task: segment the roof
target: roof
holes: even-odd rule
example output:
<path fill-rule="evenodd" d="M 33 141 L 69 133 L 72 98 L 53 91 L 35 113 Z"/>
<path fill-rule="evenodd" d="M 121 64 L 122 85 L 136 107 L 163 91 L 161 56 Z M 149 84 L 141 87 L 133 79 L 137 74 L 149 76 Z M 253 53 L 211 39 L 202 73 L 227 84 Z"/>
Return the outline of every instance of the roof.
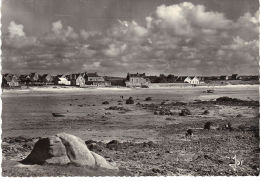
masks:
<path fill-rule="evenodd" d="M 199 80 L 199 78 L 195 76 L 195 77 L 192 78 L 193 81 L 195 79 Z"/>
<path fill-rule="evenodd" d="M 39 76 L 39 74 L 37 73 L 30 73 L 30 75 L 31 77 L 37 75 L 35 76 Z"/>
<path fill-rule="evenodd" d="M 64 81 L 68 81 L 66 78 L 62 77 L 60 77 L 59 80 Z"/>
<path fill-rule="evenodd" d="M 9 74 L 4 77 L 4 78 L 7 82 L 11 82 L 12 80 L 17 81 L 18 81 L 18 79 L 16 75 Z"/>
<path fill-rule="evenodd" d="M 93 73 L 87 73 L 86 75 L 89 77 L 99 77 L 97 73 L 97 72 Z"/>
<path fill-rule="evenodd" d="M 131 77 L 145 77 L 145 73 L 139 74 L 140 73 L 133 74 L 129 74 L 128 72 L 128 76 Z"/>
<path fill-rule="evenodd" d="M 5 76 L 4 79 L 8 82 L 12 81 L 12 76 Z"/>

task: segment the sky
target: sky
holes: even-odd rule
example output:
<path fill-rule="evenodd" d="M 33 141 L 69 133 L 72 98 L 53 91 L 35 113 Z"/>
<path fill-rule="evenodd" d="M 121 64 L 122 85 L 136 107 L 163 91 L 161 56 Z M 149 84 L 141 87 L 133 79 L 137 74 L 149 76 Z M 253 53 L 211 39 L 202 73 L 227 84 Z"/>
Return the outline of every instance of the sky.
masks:
<path fill-rule="evenodd" d="M 97 72 L 102 75 L 125 76 L 127 72 L 144 72 L 149 75 L 167 74 L 182 75 L 228 75 L 235 73 L 247 75 L 259 73 L 259 58 L 258 31 L 259 19 L 258 0 L 189 0 L 185 1 L 181 0 L 48 0 L 2 0 L 2 55 L 1 59 L 2 67 L 2 73 L 28 73 L 32 72 L 58 74 L 62 73 L 91 72 Z"/>

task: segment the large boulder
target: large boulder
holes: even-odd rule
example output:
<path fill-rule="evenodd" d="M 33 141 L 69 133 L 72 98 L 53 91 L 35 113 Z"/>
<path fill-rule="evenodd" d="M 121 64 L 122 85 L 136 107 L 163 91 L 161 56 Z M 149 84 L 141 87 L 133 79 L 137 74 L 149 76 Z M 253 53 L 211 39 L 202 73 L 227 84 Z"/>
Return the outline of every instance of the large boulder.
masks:
<path fill-rule="evenodd" d="M 21 163 L 28 164 L 53 164 L 64 165 L 69 163 L 74 164 L 78 166 L 87 166 L 91 168 L 101 168 L 118 170 L 118 167 L 113 166 L 109 163 L 101 156 L 89 150 L 87 146 L 83 140 L 73 135 L 68 134 L 64 133 L 57 134 L 57 135 L 39 139 L 34 146 L 32 151 Z"/>
<path fill-rule="evenodd" d="M 95 159 L 86 145 L 84 141 L 77 137 L 73 135 L 71 135 L 64 133 L 60 133 L 56 135 L 62 140 L 62 142 L 66 148 L 67 155 L 71 162 L 77 165 L 84 165 L 92 167 L 95 165 Z"/>
<path fill-rule="evenodd" d="M 52 164 L 62 164 L 60 165 L 68 164 L 70 161 L 66 153 L 66 149 L 62 142 L 60 138 L 56 136 L 51 136 L 47 138 L 42 138 L 40 139 L 36 142 L 32 151 L 22 162 L 22 163 L 29 164 L 41 164 L 45 163 Z"/>

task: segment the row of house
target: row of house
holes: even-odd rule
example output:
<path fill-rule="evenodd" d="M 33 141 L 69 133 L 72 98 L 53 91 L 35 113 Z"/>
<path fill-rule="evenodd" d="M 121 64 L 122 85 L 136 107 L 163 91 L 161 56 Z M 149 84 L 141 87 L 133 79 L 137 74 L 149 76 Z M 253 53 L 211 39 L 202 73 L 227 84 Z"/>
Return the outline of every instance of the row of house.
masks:
<path fill-rule="evenodd" d="M 207 83 L 211 81 L 218 81 L 237 80 L 241 80 L 245 81 L 254 80 L 259 80 L 259 75 L 250 75 L 242 76 L 244 75 L 239 76 L 238 74 L 233 74 L 230 76 L 225 75 L 217 76 L 175 76 L 171 74 L 167 76 L 166 76 L 162 74 L 158 77 L 159 76 L 146 76 L 145 73 L 139 74 L 141 73 L 132 74 L 128 73 L 126 78 L 125 85 L 128 87 L 145 87 L 149 86 L 150 83 L 186 83 L 190 84 L 194 86 L 204 83 Z"/>
<path fill-rule="evenodd" d="M 68 85 L 75 86 L 83 87 L 86 86 L 111 86 L 110 82 L 104 79 L 104 77 L 100 76 L 95 72 L 96 73 L 88 73 L 84 72 L 86 73 L 82 73 L 63 75 L 58 75 L 54 76 L 49 74 L 45 74 L 41 75 L 36 73 L 32 73 L 27 75 L 23 75 L 5 74 L 2 77 L 2 87 L 15 87 L 25 85 L 29 86 L 32 85 L 65 85 L 70 86 Z"/>
<path fill-rule="evenodd" d="M 54 84 L 59 85 L 69 85 L 82 87 L 87 86 L 111 86 L 111 82 L 107 80 L 102 76 L 99 76 L 96 71 L 95 73 L 81 73 L 66 75 L 59 75 L 55 77 Z"/>
<path fill-rule="evenodd" d="M 200 84 L 204 82 L 219 80 L 242 80 L 246 81 L 251 80 L 259 80 L 259 75 L 251 76 L 238 76 L 237 74 L 233 74 L 230 76 L 221 75 L 223 76 L 176 76 L 172 75 L 164 76 L 162 73 L 159 77 L 155 76 L 148 76 L 144 73 L 138 73 L 134 74 L 128 73 L 126 78 L 105 77 L 97 75 L 97 72 L 91 73 L 83 72 L 85 73 L 81 73 L 62 75 L 58 75 L 54 76 L 49 74 L 40 75 L 36 73 L 32 73 L 28 75 L 20 75 L 20 76 L 12 74 L 3 74 L 2 85 L 4 87 L 14 87 L 24 85 L 49 85 L 53 84 L 57 85 L 76 86 L 82 87 L 89 86 L 111 86 L 111 85 L 115 86 L 138 87 L 149 87 L 149 84 L 159 79 L 159 83 L 164 83 L 164 81 L 171 83 L 188 83 L 192 85 L 196 85 Z"/>
<path fill-rule="evenodd" d="M 150 76 L 146 76 L 145 73 L 139 74 L 141 73 L 132 74 L 128 73 L 126 79 L 125 83 L 126 87 L 149 87 L 150 82 L 151 83 L 150 79 L 154 79 L 157 77 Z M 201 78 L 199 77 L 193 76 L 195 77 L 183 76 L 179 76 L 172 80 L 175 82 L 186 83 L 188 83 L 192 85 L 197 85 L 201 83 Z M 162 76 L 163 75 L 159 76 L 162 77 Z"/>

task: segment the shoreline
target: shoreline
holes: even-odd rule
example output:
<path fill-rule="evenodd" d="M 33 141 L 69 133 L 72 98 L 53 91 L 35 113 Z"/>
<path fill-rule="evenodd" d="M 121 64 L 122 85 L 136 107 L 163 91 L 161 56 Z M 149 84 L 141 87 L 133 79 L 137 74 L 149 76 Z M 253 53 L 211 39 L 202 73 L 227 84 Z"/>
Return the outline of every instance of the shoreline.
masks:
<path fill-rule="evenodd" d="M 227 85 L 202 85 L 194 87 L 189 85 L 185 86 L 181 85 L 182 86 L 175 86 L 177 85 L 172 86 L 171 84 L 167 85 L 166 85 L 154 84 L 156 85 L 152 85 L 148 88 L 138 88 L 118 87 L 90 87 L 83 87 L 85 88 L 77 87 L 72 87 L 58 86 L 38 87 L 30 87 L 23 89 L 2 89 L 2 94 L 17 93 L 41 92 L 82 92 L 86 91 L 90 92 L 97 91 L 123 91 L 144 90 L 153 90 L 180 89 L 209 89 L 230 88 L 259 88 L 259 84 L 247 84 Z"/>

